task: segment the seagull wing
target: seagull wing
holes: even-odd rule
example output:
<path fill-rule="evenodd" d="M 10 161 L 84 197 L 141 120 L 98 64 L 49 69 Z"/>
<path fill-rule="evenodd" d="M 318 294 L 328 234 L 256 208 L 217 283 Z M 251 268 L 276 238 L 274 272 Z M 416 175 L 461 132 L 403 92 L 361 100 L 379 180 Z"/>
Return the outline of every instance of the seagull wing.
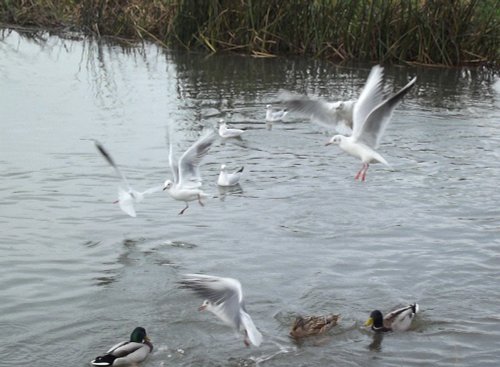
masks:
<path fill-rule="evenodd" d="M 141 193 L 143 195 L 147 195 L 152 194 L 157 192 L 161 192 L 163 189 L 163 185 L 159 185 L 159 186 L 152 187 L 146 190 Z"/>
<path fill-rule="evenodd" d="M 201 183 L 201 177 L 199 171 L 199 165 L 202 159 L 208 152 L 216 137 L 213 131 L 209 130 L 201 136 L 180 158 L 178 164 L 179 165 L 178 170 L 179 175 L 178 180 L 178 186 L 194 186 L 198 187 Z"/>
<path fill-rule="evenodd" d="M 330 103 L 321 100 L 311 99 L 310 97 L 302 95 L 296 95 L 285 91 L 280 93 L 278 97 L 286 106 L 289 111 L 296 112 L 302 116 L 310 118 L 313 122 L 327 129 L 335 129 L 341 120 L 337 114 L 336 108 L 340 102 Z"/>
<path fill-rule="evenodd" d="M 371 147 L 376 148 L 378 147 L 382 136 L 389 122 L 394 110 L 413 86 L 416 81 L 416 76 L 404 87 L 398 92 L 375 107 L 368 115 L 356 137 L 356 140 L 361 141 Z"/>
<path fill-rule="evenodd" d="M 131 190 L 131 188 L 125 176 L 124 175 L 115 163 L 111 156 L 107 151 L 98 141 L 94 141 L 96 147 L 101 154 L 105 159 L 114 169 L 117 174 L 123 181 L 129 190 Z"/>
<path fill-rule="evenodd" d="M 118 192 L 118 204 L 121 210 L 127 214 L 132 217 L 136 217 L 136 212 L 134 206 L 135 200 L 132 196 L 130 192 L 131 191 L 126 191 L 119 187 Z"/>
<path fill-rule="evenodd" d="M 169 161 L 169 165 L 171 169 L 172 174 L 174 183 L 178 183 L 179 179 L 179 170 L 177 161 L 174 156 L 173 150 L 173 146 L 172 135 L 170 129 L 170 124 L 167 128 L 167 142 L 169 146 L 169 155 L 168 157 Z"/>
<path fill-rule="evenodd" d="M 253 345 L 258 346 L 262 343 L 262 339 L 263 339 L 262 335 L 256 327 L 252 319 L 248 313 L 243 309 L 242 311 L 241 309 L 241 322 L 247 333 L 248 337 Z"/>
<path fill-rule="evenodd" d="M 214 313 L 225 322 L 239 330 L 241 322 L 241 317 L 240 310 L 243 299 L 241 285 L 238 280 L 231 278 L 225 278 L 214 276 L 195 274 L 186 274 L 180 283 L 182 288 L 187 288 L 191 289 L 199 296 L 204 299 L 208 299 L 214 306 Z"/>
<path fill-rule="evenodd" d="M 368 77 L 365 85 L 357 101 L 354 106 L 353 115 L 353 137 L 357 137 L 360 135 L 364 122 L 373 109 L 381 103 L 383 99 L 383 67 L 376 65 L 372 67 L 372 68 Z"/>

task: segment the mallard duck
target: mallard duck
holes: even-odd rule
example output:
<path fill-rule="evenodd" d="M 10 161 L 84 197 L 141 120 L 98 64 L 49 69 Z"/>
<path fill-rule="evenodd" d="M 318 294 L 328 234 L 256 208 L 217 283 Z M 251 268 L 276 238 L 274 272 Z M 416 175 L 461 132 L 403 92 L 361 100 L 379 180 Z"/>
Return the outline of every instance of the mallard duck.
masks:
<path fill-rule="evenodd" d="M 315 335 L 321 334 L 327 331 L 337 324 L 339 319 L 340 315 L 330 314 L 332 315 L 318 316 L 308 316 L 306 317 L 298 316 L 293 323 L 292 328 L 289 334 L 291 337 L 298 338 Z"/>
<path fill-rule="evenodd" d="M 405 331 L 409 329 L 415 316 L 419 311 L 419 305 L 415 303 L 392 311 L 384 317 L 380 310 L 373 310 L 364 325 L 371 328 L 374 331 L 380 332 L 395 331 Z"/>
<path fill-rule="evenodd" d="M 140 327 L 136 327 L 133 331 L 130 337 L 130 341 L 123 341 L 110 348 L 104 355 L 96 357 L 91 363 L 94 366 L 122 366 L 139 363 L 144 361 L 153 349 L 153 346 L 148 337 L 144 328 Z"/>

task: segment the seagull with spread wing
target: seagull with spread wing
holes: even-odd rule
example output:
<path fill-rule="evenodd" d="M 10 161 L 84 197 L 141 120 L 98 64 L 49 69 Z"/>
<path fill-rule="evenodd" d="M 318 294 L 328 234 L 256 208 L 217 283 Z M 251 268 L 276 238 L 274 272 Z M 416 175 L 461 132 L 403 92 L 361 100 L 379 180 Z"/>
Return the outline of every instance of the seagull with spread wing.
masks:
<path fill-rule="evenodd" d="M 341 149 L 350 154 L 358 158 L 362 161 L 362 167 L 355 176 L 356 181 L 358 179 L 365 181 L 367 171 L 370 163 L 382 163 L 387 166 L 390 166 L 387 162 L 376 150 L 378 147 L 382 136 L 391 118 L 393 111 L 400 103 L 404 97 L 414 85 L 416 81 L 416 77 L 406 84 L 399 92 L 384 100 L 383 91 L 383 68 L 377 65 L 372 68 L 362 92 L 354 106 L 353 115 L 353 132 L 351 136 L 337 135 L 333 136 L 325 145 L 338 144 Z"/>
<path fill-rule="evenodd" d="M 311 119 L 311 121 L 327 129 L 334 129 L 338 130 L 340 126 L 344 125 L 352 129 L 353 111 L 355 103 L 354 100 L 330 102 L 320 99 L 313 98 L 303 95 L 294 94 L 287 91 L 283 91 L 279 93 L 278 97 L 285 105 L 290 112 L 294 112 L 300 115 Z"/>
<path fill-rule="evenodd" d="M 151 194 L 156 192 L 161 191 L 161 186 L 154 187 L 149 189 L 142 192 L 135 191 L 129 184 L 125 176 L 118 167 L 114 161 L 111 156 L 103 146 L 99 142 L 94 140 L 95 145 L 98 150 L 104 158 L 114 169 L 117 174 L 122 180 L 126 188 L 125 190 L 121 187 L 118 188 L 118 199 L 114 203 L 118 203 L 121 210 L 127 214 L 132 217 L 136 217 L 136 213 L 135 209 L 134 204 L 141 202 L 144 198 L 145 195 Z"/>
<path fill-rule="evenodd" d="M 262 335 L 257 329 L 251 317 L 246 311 L 241 284 L 239 281 L 233 278 L 226 278 L 214 276 L 197 274 L 186 274 L 180 282 L 182 288 L 187 288 L 192 290 L 204 300 L 198 311 L 206 310 L 213 313 L 225 323 L 233 328 L 237 331 L 243 331 L 244 335 L 244 342 L 246 346 L 254 345 L 259 346 L 262 341 Z"/>
<path fill-rule="evenodd" d="M 215 140 L 216 136 L 213 131 L 206 130 L 196 142 L 192 144 L 190 148 L 185 151 L 177 162 L 173 156 L 173 145 L 169 134 L 169 163 L 173 177 L 173 181 L 167 178 L 162 189 L 167 191 L 173 199 L 180 201 L 184 201 L 186 205 L 179 213 L 181 216 L 189 206 L 188 202 L 197 200 L 201 206 L 204 206 L 202 199 L 209 196 L 200 189 L 202 182 L 201 176 L 199 170 L 199 166 L 202 159 L 208 152 Z"/>

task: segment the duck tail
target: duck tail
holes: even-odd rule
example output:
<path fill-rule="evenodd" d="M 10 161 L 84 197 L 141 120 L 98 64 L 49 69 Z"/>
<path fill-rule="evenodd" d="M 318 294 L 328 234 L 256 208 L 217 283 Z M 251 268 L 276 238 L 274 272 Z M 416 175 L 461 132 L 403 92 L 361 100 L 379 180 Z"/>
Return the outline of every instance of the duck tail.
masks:
<path fill-rule="evenodd" d="M 117 357 L 111 354 L 104 354 L 106 355 L 96 357 L 91 363 L 94 366 L 111 366 Z"/>

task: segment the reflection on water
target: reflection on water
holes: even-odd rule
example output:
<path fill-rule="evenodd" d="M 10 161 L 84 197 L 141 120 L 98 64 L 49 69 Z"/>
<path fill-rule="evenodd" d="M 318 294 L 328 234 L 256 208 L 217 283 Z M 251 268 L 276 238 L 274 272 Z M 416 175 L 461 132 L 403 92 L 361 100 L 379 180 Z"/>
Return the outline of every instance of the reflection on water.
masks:
<path fill-rule="evenodd" d="M 368 348 L 370 351 L 381 352 L 382 350 L 382 343 L 384 335 L 383 333 L 374 333 L 372 342 L 369 344 Z"/>
<path fill-rule="evenodd" d="M 323 145 L 329 133 L 293 115 L 269 128 L 265 122 L 265 105 L 276 102 L 276 93 L 282 89 L 333 99 L 348 99 L 357 97 L 371 66 L 337 66 L 323 61 L 300 58 L 258 59 L 236 55 L 212 55 L 167 51 L 147 43 L 137 47 L 108 43 L 84 37 L 56 37 L 41 31 L 24 37 L 6 29 L 0 33 L 0 103 L 2 131 L 0 135 L 0 290 L 0 327 L 10 330 L 8 340 L 0 345 L 3 363 L 17 365 L 60 364 L 61 359 L 81 366 L 131 328 L 144 324 L 153 339 L 155 350 L 147 366 L 235 365 L 310 366 L 341 365 L 364 366 L 471 365 L 496 366 L 498 359 L 498 307 L 499 209 L 500 95 L 495 92 L 493 74 L 481 69 L 422 69 L 388 66 L 386 70 L 387 85 L 397 90 L 416 74 L 419 83 L 395 112 L 380 151 L 396 169 L 375 168 L 366 184 L 351 180 L 358 163 L 350 157 Z M 128 217 L 111 203 L 116 197 L 116 177 L 95 150 L 91 139 L 99 139 L 118 157 L 128 178 L 140 187 L 155 187 L 169 177 L 166 126 L 171 125 L 178 151 L 182 151 L 206 128 L 215 128 L 221 118 L 246 131 L 242 139 L 216 143 L 202 164 L 203 189 L 211 194 L 205 207 L 194 206 L 183 216 L 178 216 L 179 204 L 162 191 L 143 200 L 137 219 Z M 266 340 L 260 348 L 242 349 L 240 339 L 213 317 L 200 318 L 196 311 L 199 301 L 176 285 L 181 274 L 196 272 L 239 278 L 245 290 L 246 307 Z M 415 330 L 384 336 L 365 331 L 358 324 L 374 306 L 383 309 L 417 300 L 422 307 Z M 330 312 L 341 313 L 341 322 L 324 337 L 305 340 L 298 345 L 287 337 L 291 323 L 296 314 L 318 314 Z M 241 186 L 221 188 L 215 184 L 222 162 L 246 167 Z"/>

